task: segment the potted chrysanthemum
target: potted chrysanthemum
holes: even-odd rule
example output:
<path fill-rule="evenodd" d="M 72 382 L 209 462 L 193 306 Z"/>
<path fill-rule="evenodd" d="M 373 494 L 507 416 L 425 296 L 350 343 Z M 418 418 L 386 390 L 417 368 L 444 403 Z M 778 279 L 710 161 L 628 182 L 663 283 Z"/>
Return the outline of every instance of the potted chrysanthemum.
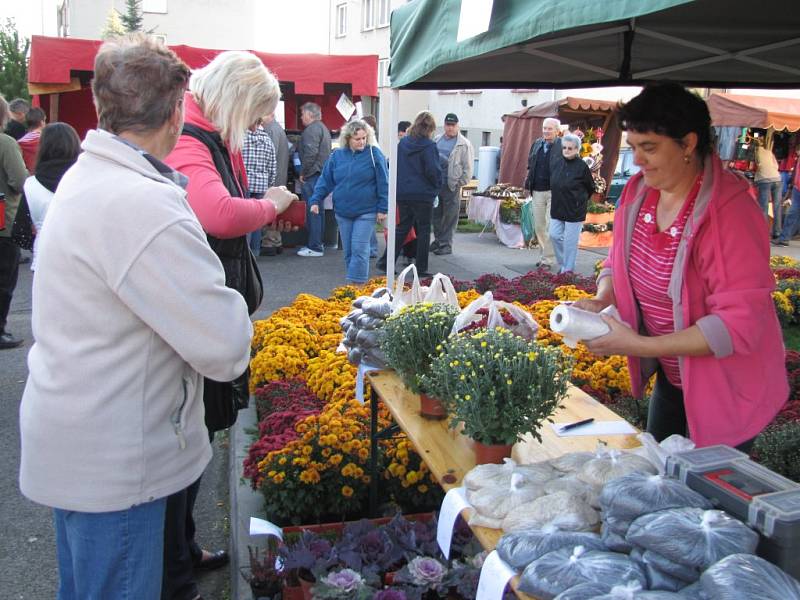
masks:
<path fill-rule="evenodd" d="M 409 390 L 420 395 L 421 411 L 422 416 L 441 419 L 446 417 L 446 412 L 440 402 L 430 394 L 423 378 L 429 372 L 431 361 L 442 348 L 442 344 L 449 334 L 460 309 L 447 304 L 420 303 L 405 307 L 396 314 L 389 317 L 384 324 L 385 337 L 380 344 L 389 365 L 396 370 L 406 386 Z"/>
<path fill-rule="evenodd" d="M 500 462 L 504 456 L 510 456 L 512 446 L 523 434 L 530 433 L 537 439 L 542 439 L 537 431 L 544 420 L 549 420 L 567 393 L 572 365 L 571 359 L 557 348 L 540 346 L 535 341 L 528 341 L 505 329 L 492 328 L 478 331 L 465 331 L 451 337 L 445 342 L 443 351 L 432 361 L 429 373 L 422 383 L 446 403 L 453 428 L 463 422 L 464 433 L 475 441 L 477 462 Z"/>

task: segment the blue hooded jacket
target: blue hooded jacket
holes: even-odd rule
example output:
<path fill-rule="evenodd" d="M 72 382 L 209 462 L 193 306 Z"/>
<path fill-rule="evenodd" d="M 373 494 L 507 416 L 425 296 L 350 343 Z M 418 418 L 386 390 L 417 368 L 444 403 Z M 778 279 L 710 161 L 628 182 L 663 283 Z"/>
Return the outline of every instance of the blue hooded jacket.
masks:
<path fill-rule="evenodd" d="M 427 202 L 433 203 L 443 184 L 443 177 L 436 144 L 431 139 L 407 135 L 401 139 L 398 145 L 398 180 L 397 199 L 398 203 Z"/>
<path fill-rule="evenodd" d="M 388 213 L 388 176 L 386 159 L 378 148 L 368 145 L 362 151 L 354 151 L 348 148 L 339 148 L 330 155 L 317 182 L 309 205 L 320 204 L 329 193 L 333 192 L 334 213 L 346 218 L 352 218 L 371 213 Z"/>

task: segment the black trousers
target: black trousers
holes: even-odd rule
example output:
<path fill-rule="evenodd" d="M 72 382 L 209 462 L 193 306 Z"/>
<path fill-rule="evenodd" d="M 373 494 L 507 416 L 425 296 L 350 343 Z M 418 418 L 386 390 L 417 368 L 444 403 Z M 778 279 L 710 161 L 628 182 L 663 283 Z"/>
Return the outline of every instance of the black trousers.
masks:
<path fill-rule="evenodd" d="M 0 333 L 5 332 L 5 328 L 13 294 L 17 283 L 18 278 L 20 254 L 20 248 L 12 241 L 10 237 L 0 237 Z"/>
<path fill-rule="evenodd" d="M 412 227 L 416 230 L 416 268 L 419 273 L 428 271 L 428 265 L 431 225 L 433 212 L 432 199 L 430 202 L 397 203 L 400 219 L 395 232 L 395 259 L 399 256 L 403 243 Z M 385 265 L 387 261 L 387 253 L 386 250 L 378 262 L 379 265 Z"/>
<path fill-rule="evenodd" d="M 647 423 L 647 430 L 659 443 L 674 433 L 689 438 L 683 391 L 670 383 L 660 366 L 659 366 L 656 377 L 656 382 L 650 398 Z M 742 452 L 749 453 L 756 438 L 754 438 L 739 444 L 736 448 Z M 721 414 L 720 418 L 725 418 Z"/>
<path fill-rule="evenodd" d="M 199 488 L 201 479 L 199 479 L 186 488 L 168 497 L 166 507 L 164 537 L 164 564 L 161 600 L 191 600 L 199 594 L 193 571 L 194 564 L 202 559 L 202 550 L 195 540 L 195 525 L 192 513 Z"/>

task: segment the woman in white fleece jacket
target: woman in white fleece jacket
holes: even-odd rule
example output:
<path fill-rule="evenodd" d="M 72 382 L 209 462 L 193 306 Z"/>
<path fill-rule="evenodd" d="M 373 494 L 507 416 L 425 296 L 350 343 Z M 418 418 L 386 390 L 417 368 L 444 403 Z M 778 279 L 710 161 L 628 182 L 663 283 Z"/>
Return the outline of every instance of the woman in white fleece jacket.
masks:
<path fill-rule="evenodd" d="M 20 410 L 22 452 L 20 483 L 22 492 L 33 501 L 53 507 L 60 577 L 59 600 L 94 598 L 158 599 L 161 587 L 165 497 L 188 486 L 199 477 L 210 459 L 211 450 L 203 421 L 202 376 L 227 382 L 245 371 L 252 329 L 243 297 L 225 285 L 223 269 L 185 197 L 185 178 L 161 162 L 173 147 L 182 129 L 184 92 L 190 75 L 188 67 L 162 44 L 141 34 L 105 42 L 96 56 L 93 89 L 100 129 L 88 132 L 80 158 L 60 182 L 39 241 L 37 273 L 34 281 L 32 323 L 35 342 L 28 357 L 29 375 Z"/>

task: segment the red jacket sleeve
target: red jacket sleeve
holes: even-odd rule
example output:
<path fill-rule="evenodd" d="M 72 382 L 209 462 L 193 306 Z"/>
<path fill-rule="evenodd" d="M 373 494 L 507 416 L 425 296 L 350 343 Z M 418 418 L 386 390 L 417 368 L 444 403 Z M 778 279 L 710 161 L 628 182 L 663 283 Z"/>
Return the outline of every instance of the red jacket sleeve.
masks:
<path fill-rule="evenodd" d="M 275 220 L 276 215 L 273 203 L 269 201 L 237 197 L 231 197 L 215 167 L 209 151 L 199 140 L 185 136 L 181 136 L 175 148 L 165 161 L 169 166 L 189 177 L 189 183 L 187 187 L 188 201 L 205 232 L 213 236 L 223 239 L 238 237 L 255 230 Z"/>

